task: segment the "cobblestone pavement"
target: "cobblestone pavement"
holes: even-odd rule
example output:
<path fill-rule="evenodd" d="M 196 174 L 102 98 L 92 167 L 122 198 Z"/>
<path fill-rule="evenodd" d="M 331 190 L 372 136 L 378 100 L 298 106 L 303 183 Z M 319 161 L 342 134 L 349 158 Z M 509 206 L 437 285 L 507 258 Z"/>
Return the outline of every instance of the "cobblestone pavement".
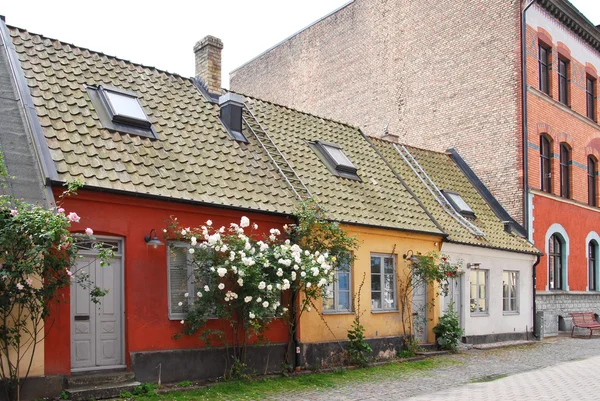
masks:
<path fill-rule="evenodd" d="M 329 401 L 346 400 L 395 400 L 410 399 L 410 401 L 433 400 L 496 400 L 529 399 L 525 395 L 545 400 L 585 400 L 584 395 L 588 389 L 596 394 L 594 400 L 599 399 L 600 386 L 597 379 L 597 373 L 600 369 L 600 335 L 590 339 L 584 339 L 565 337 L 555 337 L 534 345 L 488 350 L 470 350 L 454 355 L 447 355 L 436 357 L 450 362 L 434 369 L 423 371 L 411 371 L 405 375 L 392 379 L 383 377 L 367 382 L 363 382 L 330 389 L 280 393 L 269 400 L 307 400 L 314 401 L 325 400 Z M 589 387 L 594 381 L 597 388 L 593 390 Z M 505 389 L 502 394 L 499 389 Z"/>

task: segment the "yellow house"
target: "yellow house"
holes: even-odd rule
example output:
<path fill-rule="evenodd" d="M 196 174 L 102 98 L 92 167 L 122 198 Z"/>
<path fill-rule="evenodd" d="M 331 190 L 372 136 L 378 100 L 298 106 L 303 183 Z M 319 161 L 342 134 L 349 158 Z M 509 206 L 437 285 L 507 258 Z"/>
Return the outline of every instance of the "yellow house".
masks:
<path fill-rule="evenodd" d="M 422 343 L 435 341 L 431 329 L 437 321 L 439 308 L 429 308 L 434 288 L 417 290 L 401 307 L 401 284 L 407 273 L 406 254 L 427 253 L 440 250 L 444 232 L 431 217 L 425 208 L 380 156 L 358 128 L 253 98 L 239 96 L 239 102 L 244 104 L 245 134 L 263 137 L 264 148 L 271 156 L 300 198 L 310 197 L 326 211 L 328 217 L 337 222 L 358 239 L 359 245 L 353 265 L 338 268 L 336 282 L 328 288 L 327 295 L 310 311 L 303 313 L 300 320 L 298 337 L 303 364 L 308 365 L 335 363 L 356 314 L 360 313 L 360 323 L 365 327 L 367 340 L 373 348 L 375 356 L 384 357 L 394 356 L 404 345 L 406 335 L 413 335 Z M 411 329 L 408 319 L 417 312 L 416 323 Z"/>

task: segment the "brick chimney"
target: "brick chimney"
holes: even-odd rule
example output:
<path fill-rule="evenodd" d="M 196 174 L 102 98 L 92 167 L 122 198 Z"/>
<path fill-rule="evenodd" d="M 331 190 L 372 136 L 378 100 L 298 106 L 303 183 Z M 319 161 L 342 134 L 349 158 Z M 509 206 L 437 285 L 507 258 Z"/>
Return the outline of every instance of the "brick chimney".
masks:
<path fill-rule="evenodd" d="M 208 35 L 198 42 L 196 44 L 193 49 L 195 54 L 195 76 L 202 81 L 209 93 L 220 94 L 221 92 L 221 52 L 223 48 L 223 44 L 221 40 L 213 36 Z"/>

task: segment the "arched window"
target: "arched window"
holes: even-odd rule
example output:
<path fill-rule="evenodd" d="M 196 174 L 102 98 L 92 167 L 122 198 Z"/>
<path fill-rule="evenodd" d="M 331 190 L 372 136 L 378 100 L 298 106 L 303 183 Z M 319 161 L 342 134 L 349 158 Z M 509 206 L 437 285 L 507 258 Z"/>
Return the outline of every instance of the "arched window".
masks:
<path fill-rule="evenodd" d="M 570 167 L 571 161 L 570 150 L 567 144 L 563 143 L 560 146 L 560 196 L 567 198 L 570 198 L 570 185 L 571 181 L 570 174 Z"/>
<path fill-rule="evenodd" d="M 563 279 L 563 269 L 564 243 L 559 235 L 553 234 L 549 240 L 548 249 L 549 267 L 548 282 L 550 290 L 564 290 Z"/>
<path fill-rule="evenodd" d="M 588 245 L 588 253 L 589 283 L 588 287 L 590 291 L 599 291 L 598 280 L 598 244 L 595 240 L 591 240 Z"/>
<path fill-rule="evenodd" d="M 547 192 L 552 193 L 551 160 L 551 145 L 550 141 L 547 136 L 543 135 L 540 138 L 540 148 L 541 170 L 541 190 Z"/>
<path fill-rule="evenodd" d="M 596 159 L 592 156 L 588 156 L 587 172 L 588 178 L 588 204 L 592 206 L 597 206 L 597 164 Z"/>

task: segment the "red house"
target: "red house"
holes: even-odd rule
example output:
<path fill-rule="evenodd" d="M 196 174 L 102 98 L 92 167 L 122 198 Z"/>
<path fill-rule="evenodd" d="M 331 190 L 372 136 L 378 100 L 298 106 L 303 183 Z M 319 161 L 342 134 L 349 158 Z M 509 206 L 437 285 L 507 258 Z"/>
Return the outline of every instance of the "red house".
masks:
<path fill-rule="evenodd" d="M 225 96 L 220 102 L 206 91 L 199 80 L 186 78 L 54 40 L 0 23 L 1 46 L 0 77 L 16 83 L 8 88 L 20 103 L 16 108 L 3 107 L 4 136 L 12 141 L 4 147 L 9 168 L 17 169 L 20 182 L 27 189 L 18 195 L 30 200 L 50 203 L 57 202 L 68 212 L 76 212 L 82 219 L 72 227 L 79 232 L 91 227 L 97 239 L 115 251 L 110 265 L 100 268 L 92 247 L 82 250 L 80 266 L 99 286 L 109 290 L 100 304 L 91 304 L 87 290 L 75 286 L 59 295 L 67 302 L 59 302 L 46 325 L 44 361 L 37 361 L 30 375 L 29 394 L 58 395 L 65 376 L 76 382 L 78 377 L 70 375 L 104 370 L 134 372 L 137 380 L 169 382 L 220 375 L 225 370 L 225 360 L 218 349 L 205 349 L 200 339 L 192 337 L 172 338 L 182 329 L 183 308 L 179 305 L 188 287 L 187 278 L 174 267 L 181 252 L 164 244 L 163 229 L 171 215 L 186 225 L 198 226 L 210 219 L 217 225 L 228 225 L 246 215 L 264 231 L 292 222 L 291 215 L 298 199 L 257 141 L 225 126 L 232 100 Z M 274 321 L 266 332 L 270 344 L 249 351 L 249 365 L 278 367 L 284 355 L 288 333 L 282 322 Z M 78 195 L 59 201 L 64 182 L 81 180 L 85 185 Z M 124 373 L 120 379 L 126 382 L 134 375 Z M 198 352 L 203 353 L 198 364 Z"/>

